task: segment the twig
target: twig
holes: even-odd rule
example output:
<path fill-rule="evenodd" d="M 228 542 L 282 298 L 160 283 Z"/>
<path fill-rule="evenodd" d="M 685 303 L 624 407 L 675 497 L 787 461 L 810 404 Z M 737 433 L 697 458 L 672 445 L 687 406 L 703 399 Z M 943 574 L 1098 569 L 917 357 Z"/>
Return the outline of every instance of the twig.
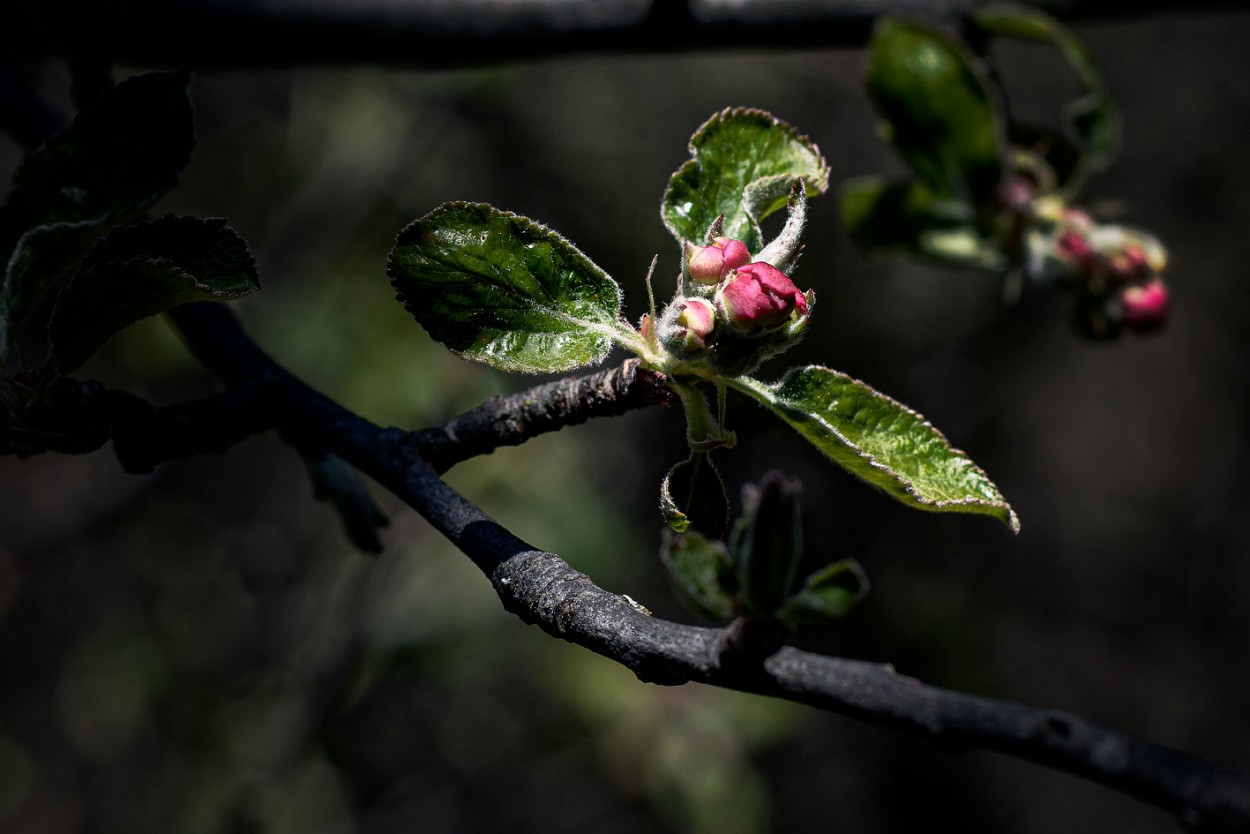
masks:
<path fill-rule="evenodd" d="M 664 383 L 663 376 L 643 367 L 638 359 L 629 359 L 620 365 L 591 375 L 565 378 L 505 397 L 493 397 L 483 404 L 434 428 L 413 433 L 411 440 L 417 453 L 437 472 L 442 472 L 459 462 L 488 453 L 501 446 L 518 445 L 540 434 L 581 423 L 594 417 L 617 416 L 641 407 L 671 403 L 675 396 Z"/>
<path fill-rule="evenodd" d="M 158 407 L 125 392 L 109 391 L 103 394 L 107 401 L 114 452 L 127 472 L 139 474 L 150 472 L 161 462 L 212 452 L 223 452 L 249 436 L 275 427 L 273 411 L 264 400 L 262 387 L 256 384 L 244 384 L 208 398 L 168 406 Z"/>
<path fill-rule="evenodd" d="M 888 666 L 820 656 L 786 647 L 754 669 L 720 663 L 719 630 L 679 625 L 651 617 L 624 598 L 601 589 L 555 555 L 535 550 L 454 491 L 420 458 L 405 432 L 377 427 L 322 396 L 285 371 L 249 341 L 230 312 L 212 305 L 189 305 L 175 311 L 175 319 L 198 356 L 225 379 L 236 382 L 256 374 L 266 380 L 284 419 L 379 482 L 416 510 L 477 564 L 491 581 L 506 608 L 528 623 L 625 665 L 642 680 L 664 684 L 696 682 L 786 699 L 926 736 L 948 749 L 981 748 L 998 751 L 1091 779 L 1174 814 L 1189 829 L 1206 832 L 1244 832 L 1250 828 L 1250 786 L 1240 775 L 1085 721 L 1066 712 L 943 690 L 897 674 Z"/>

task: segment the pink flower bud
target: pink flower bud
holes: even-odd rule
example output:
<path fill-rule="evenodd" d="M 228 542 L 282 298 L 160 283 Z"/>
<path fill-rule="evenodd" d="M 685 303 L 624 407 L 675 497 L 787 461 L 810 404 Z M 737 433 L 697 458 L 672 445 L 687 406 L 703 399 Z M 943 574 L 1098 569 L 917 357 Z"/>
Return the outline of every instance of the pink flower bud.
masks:
<path fill-rule="evenodd" d="M 797 311 L 799 317 L 806 316 L 808 309 L 807 299 L 785 274 L 771 265 L 763 262 L 755 262 L 739 268 L 730 274 L 717 291 L 716 300 L 731 324 L 742 330 L 758 331 L 784 323 Z"/>
<path fill-rule="evenodd" d="M 680 302 L 677 314 L 673 321 L 676 327 L 681 328 L 678 337 L 688 350 L 701 350 L 706 348 L 706 339 L 711 333 L 715 325 L 715 310 L 711 303 L 701 298 L 686 298 Z"/>
<path fill-rule="evenodd" d="M 741 241 L 723 237 L 717 237 L 710 246 L 693 247 L 688 266 L 690 278 L 697 284 L 708 285 L 718 284 L 731 270 L 747 265 L 751 257 L 746 245 Z"/>
<path fill-rule="evenodd" d="M 1084 265 L 1089 261 L 1093 253 L 1091 245 L 1083 234 L 1075 230 L 1070 229 L 1061 233 L 1055 242 L 1056 253 L 1063 259 L 1077 264 Z"/>
<path fill-rule="evenodd" d="M 1160 327 L 1166 322 L 1170 307 L 1170 299 L 1168 289 L 1161 279 L 1155 278 L 1143 284 L 1127 287 L 1120 295 L 1123 323 L 1134 330 L 1148 330 Z"/>

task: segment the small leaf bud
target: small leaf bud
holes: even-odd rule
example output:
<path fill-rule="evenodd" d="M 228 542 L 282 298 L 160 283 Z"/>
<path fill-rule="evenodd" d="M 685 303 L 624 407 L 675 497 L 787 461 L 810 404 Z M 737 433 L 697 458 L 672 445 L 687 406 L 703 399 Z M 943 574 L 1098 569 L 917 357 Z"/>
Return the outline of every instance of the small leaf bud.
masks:
<path fill-rule="evenodd" d="M 729 546 L 740 584 L 740 608 L 745 617 L 771 617 L 788 597 L 802 548 L 799 503 L 801 488 L 799 481 L 774 471 L 765 475 L 758 486 L 747 484 L 743 491 L 743 514 L 734 527 Z"/>

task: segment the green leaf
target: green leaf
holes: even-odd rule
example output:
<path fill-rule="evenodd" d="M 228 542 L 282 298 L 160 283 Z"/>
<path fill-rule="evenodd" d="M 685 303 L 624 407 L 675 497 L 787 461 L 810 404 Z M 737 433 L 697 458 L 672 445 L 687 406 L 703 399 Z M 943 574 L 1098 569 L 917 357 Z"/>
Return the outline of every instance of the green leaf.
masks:
<path fill-rule="evenodd" d="M 747 378 L 729 379 L 727 384 L 755 398 L 798 431 L 829 458 L 864 481 L 876 485 L 911 507 L 932 511 L 989 514 L 1007 523 L 1014 532 L 1020 529 L 1017 517 L 988 476 L 920 415 L 849 376 L 824 367 L 812 366 L 792 369 L 780 382 L 770 384 Z"/>
<path fill-rule="evenodd" d="M 0 212 L 0 262 L 6 266 L 0 293 L 0 315 L 15 323 L 21 321 L 57 278 L 75 263 L 97 238 L 116 222 L 132 219 L 176 184 L 179 174 L 188 161 L 194 142 L 191 105 L 187 93 L 188 73 L 151 73 L 127 79 L 77 116 L 71 125 L 25 157 L 14 176 L 13 188 Z"/>
<path fill-rule="evenodd" d="M 869 591 L 869 582 L 861 566 L 853 560 L 842 560 L 826 567 L 808 576 L 801 589 L 786 602 L 778 613 L 779 619 L 791 625 L 818 625 L 846 615 Z"/>
<path fill-rule="evenodd" d="M 965 212 L 950 210 L 950 204 L 939 201 L 918 181 L 890 182 L 878 177 L 866 177 L 849 181 L 842 187 L 841 206 L 843 223 L 855 244 L 866 254 L 900 254 L 951 266 L 1000 270 L 1006 267 L 1007 260 L 993 239 L 982 236 Z"/>
<path fill-rule="evenodd" d="M 567 370 L 602 360 L 616 341 L 627 341 L 633 333 L 620 323 L 621 294 L 617 283 L 559 234 L 529 219 L 482 204 L 452 202 L 407 225 L 389 254 L 387 272 L 400 300 L 431 337 L 463 356 L 507 371 L 548 372 Z"/>
<path fill-rule="evenodd" d="M 675 592 L 685 605 L 696 614 L 712 621 L 726 620 L 733 615 L 734 578 L 725 544 L 692 531 L 677 536 L 665 529 L 661 551 L 661 558 Z"/>
<path fill-rule="evenodd" d="M 881 119 L 881 133 L 894 145 L 922 183 L 937 199 L 954 199 L 978 209 L 994 204 L 1002 171 L 1004 148 L 1002 119 L 981 66 L 962 44 L 936 29 L 917 22 L 884 17 L 875 27 L 867 73 L 868 88 Z"/>
<path fill-rule="evenodd" d="M 167 216 L 154 221 L 144 221 L 115 231 L 92 247 L 75 276 L 58 297 L 50 325 L 54 360 L 60 373 L 69 373 L 81 365 L 114 333 L 148 316 L 187 302 L 233 300 L 255 291 L 259 285 L 254 263 L 244 240 L 221 218 L 199 218 Z"/>
<path fill-rule="evenodd" d="M 815 144 L 786 123 L 761 110 L 738 108 L 725 110 L 711 117 L 693 136 L 689 145 L 692 157 L 673 174 L 663 197 L 660 216 L 678 242 L 703 243 L 709 227 L 722 213 L 725 217 L 723 235 L 743 241 L 751 252 L 758 252 L 763 243 L 759 221 L 786 206 L 793 181 L 802 177 L 808 197 L 824 193 L 828 182 L 828 166 Z"/>
<path fill-rule="evenodd" d="M 1058 21 L 1043 12 L 1020 5 L 1004 3 L 979 8 L 973 12 L 973 22 L 986 32 L 1026 40 L 1050 43 L 1058 48 L 1081 84 L 1083 95 L 1066 106 L 1064 112 L 1080 153 L 1080 159 L 1064 185 L 1067 192 L 1074 195 L 1079 192 L 1089 174 L 1106 167 L 1117 153 L 1121 130 L 1121 120 L 1102 75 L 1091 53 L 1081 40 Z"/>

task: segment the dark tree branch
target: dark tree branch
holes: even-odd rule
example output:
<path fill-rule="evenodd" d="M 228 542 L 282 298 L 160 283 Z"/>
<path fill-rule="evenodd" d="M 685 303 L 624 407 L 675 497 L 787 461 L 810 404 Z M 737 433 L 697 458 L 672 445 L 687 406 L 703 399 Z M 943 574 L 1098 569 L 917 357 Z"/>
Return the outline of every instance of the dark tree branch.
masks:
<path fill-rule="evenodd" d="M 173 314 L 197 356 L 231 385 L 255 375 L 266 380 L 283 421 L 369 475 L 416 510 L 478 565 L 491 581 L 506 608 L 542 630 L 624 664 L 642 680 L 664 684 L 695 682 L 787 699 L 928 737 L 947 749 L 991 749 L 1091 779 L 1170 812 L 1193 831 L 1242 833 L 1250 828 L 1250 787 L 1240 775 L 1085 721 L 1069 713 L 943 690 L 897 674 L 888 666 L 820 656 L 786 647 L 756 667 L 722 663 L 723 631 L 685 626 L 656 619 L 627 599 L 604 590 L 556 556 L 533 549 L 454 491 L 417 454 L 417 448 L 403 431 L 379 428 L 322 396 L 278 366 L 247 338 L 230 312 L 215 305 L 187 305 Z"/>
<path fill-rule="evenodd" d="M 641 407 L 672 403 L 674 396 L 661 375 L 644 368 L 638 359 L 630 359 L 618 366 L 585 376 L 560 379 L 510 396 L 494 397 L 483 404 L 434 428 L 413 433 L 412 440 L 416 452 L 436 471 L 440 473 L 467 459 L 489 453 L 500 446 L 518 445 L 540 434 L 581 423 L 593 417 L 616 416 Z"/>
<path fill-rule="evenodd" d="M 263 387 L 250 383 L 231 388 L 221 394 L 190 402 L 158 407 L 125 392 L 109 391 L 103 394 L 107 399 L 113 450 L 125 470 L 132 473 L 147 473 L 163 462 L 210 452 L 224 452 L 250 435 L 275 428 L 273 410 L 265 401 Z"/>
<path fill-rule="evenodd" d="M 140 67 L 224 68 L 349 63 L 455 67 L 563 54 L 606 51 L 655 52 L 740 48 L 846 47 L 863 45 L 875 18 L 889 14 L 922 14 L 958 20 L 985 0 L 594 0 L 368 0 L 303 0 L 298 4 L 279 0 L 64 0 L 25 4 L 25 17 L 7 23 L 13 48 L 29 48 L 30 43 L 47 43 L 73 59 L 108 60 Z M 1069 21 L 1248 8 L 1243 0 L 1204 0 L 1192 3 L 1161 0 L 1034 0 L 1028 4 Z"/>

